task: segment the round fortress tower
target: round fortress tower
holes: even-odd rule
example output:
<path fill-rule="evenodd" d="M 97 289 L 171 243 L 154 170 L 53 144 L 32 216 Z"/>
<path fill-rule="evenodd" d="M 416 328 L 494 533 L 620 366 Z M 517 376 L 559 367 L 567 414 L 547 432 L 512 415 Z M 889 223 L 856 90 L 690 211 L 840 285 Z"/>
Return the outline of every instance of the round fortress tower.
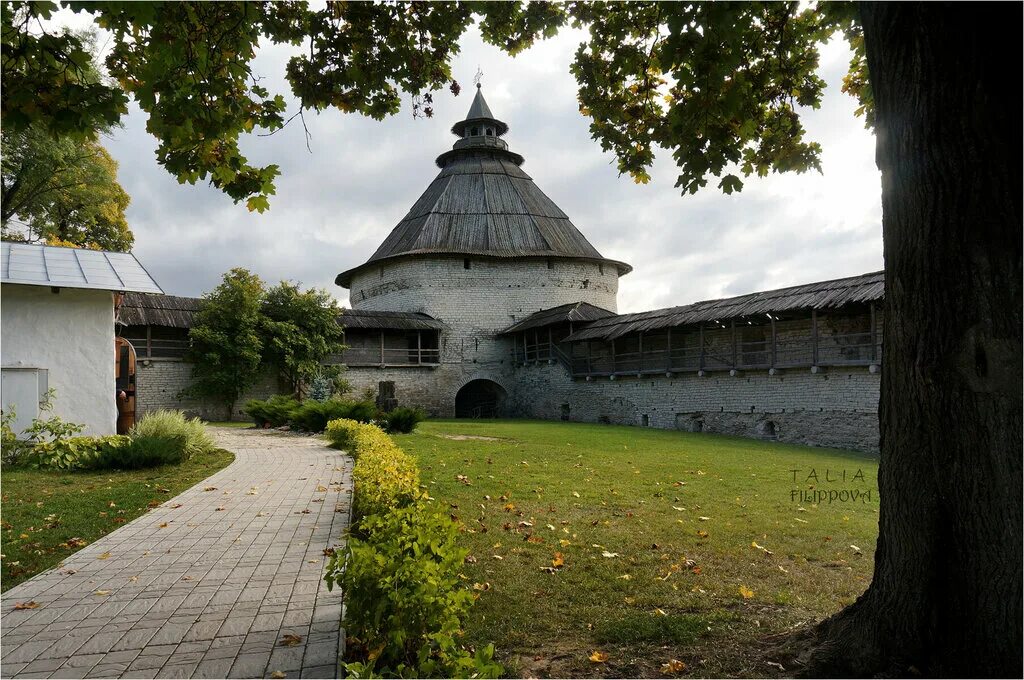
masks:
<path fill-rule="evenodd" d="M 451 128 L 459 140 L 436 160 L 440 173 L 367 262 L 338 275 L 335 283 L 350 290 L 350 306 L 357 311 L 424 313 L 448 326 L 439 337 L 440 363 L 429 378 L 418 371 L 408 379 L 434 382 L 445 395 L 439 415 L 455 411 L 455 394 L 469 382 L 482 379 L 502 385 L 511 379 L 511 341 L 498 333 L 532 313 L 565 304 L 582 302 L 615 312 L 619 276 L 631 271 L 630 265 L 603 257 L 521 168 L 524 158 L 510 149 L 503 138 L 509 127 L 492 114 L 478 87 L 467 117 Z M 394 380 L 400 393 L 404 380 Z"/>

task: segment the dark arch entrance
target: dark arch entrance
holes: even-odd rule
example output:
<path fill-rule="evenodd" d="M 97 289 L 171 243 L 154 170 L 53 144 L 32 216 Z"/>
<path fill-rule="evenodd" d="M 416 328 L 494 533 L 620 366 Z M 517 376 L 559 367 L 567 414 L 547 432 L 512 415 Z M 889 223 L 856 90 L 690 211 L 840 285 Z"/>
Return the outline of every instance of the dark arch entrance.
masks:
<path fill-rule="evenodd" d="M 483 379 L 477 379 L 469 382 L 458 391 L 455 400 L 455 415 L 459 418 L 494 418 L 502 415 L 506 392 L 501 386 L 491 380 Z"/>

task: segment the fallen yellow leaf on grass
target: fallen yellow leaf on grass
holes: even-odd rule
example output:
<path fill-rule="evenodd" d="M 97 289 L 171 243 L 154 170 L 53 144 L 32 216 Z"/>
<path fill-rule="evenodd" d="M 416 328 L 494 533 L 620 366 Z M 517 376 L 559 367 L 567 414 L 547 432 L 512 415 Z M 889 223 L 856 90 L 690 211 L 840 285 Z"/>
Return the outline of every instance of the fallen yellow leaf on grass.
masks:
<path fill-rule="evenodd" d="M 681 672 L 686 669 L 686 664 L 676 659 L 671 659 L 667 663 L 662 665 L 661 669 L 663 673 L 670 674 L 675 674 Z"/>
<path fill-rule="evenodd" d="M 296 646 L 302 643 L 303 639 L 302 637 L 297 635 L 291 634 L 285 634 L 280 640 L 278 644 L 281 646 Z"/>
<path fill-rule="evenodd" d="M 600 651 L 595 650 L 589 657 L 589 660 L 595 663 L 602 663 L 608 661 L 609 655 Z"/>
<path fill-rule="evenodd" d="M 618 553 L 612 552 L 610 552 L 606 550 L 602 551 L 602 556 L 606 558 L 613 558 L 618 557 Z"/>
<path fill-rule="evenodd" d="M 472 587 L 473 590 L 482 592 L 487 591 L 491 589 L 491 585 L 488 581 L 484 583 L 474 583 Z"/>
<path fill-rule="evenodd" d="M 39 608 L 40 604 L 34 601 L 30 601 L 28 602 L 19 602 L 14 605 L 13 610 L 27 610 Z"/>
<path fill-rule="evenodd" d="M 627 574 L 623 574 L 616 578 L 624 580 L 629 580 L 632 578 L 631 575 Z"/>
<path fill-rule="evenodd" d="M 763 546 L 759 545 L 756 541 L 752 541 L 751 547 L 758 549 L 764 552 L 765 554 L 770 556 L 774 554 L 771 550 L 769 550 Z"/>
<path fill-rule="evenodd" d="M 572 494 L 575 498 L 580 498 L 580 494 L 579 493 L 574 491 Z"/>
<path fill-rule="evenodd" d="M 562 567 L 564 564 L 564 555 L 560 552 L 556 552 L 552 561 L 552 566 L 556 568 Z"/>
<path fill-rule="evenodd" d="M 699 530 L 695 533 L 701 538 L 708 538 L 709 534 L 707 531 Z"/>
<path fill-rule="evenodd" d="M 750 589 L 745 586 L 741 585 L 739 588 L 739 592 L 744 599 L 749 599 L 753 597 L 755 593 Z"/>

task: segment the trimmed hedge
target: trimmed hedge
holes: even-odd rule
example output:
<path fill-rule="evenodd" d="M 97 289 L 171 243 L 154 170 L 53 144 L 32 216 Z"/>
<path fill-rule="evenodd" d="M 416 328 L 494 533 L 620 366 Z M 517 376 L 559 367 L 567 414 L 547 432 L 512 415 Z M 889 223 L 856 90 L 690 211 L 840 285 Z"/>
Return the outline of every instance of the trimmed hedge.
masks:
<path fill-rule="evenodd" d="M 456 544 L 461 525 L 436 508 L 420 489 L 419 469 L 414 459 L 399 448 L 381 428 L 341 418 L 327 423 L 326 437 L 335 445 L 346 449 L 355 457 L 353 523 L 346 551 L 331 556 L 325 575 L 329 588 L 340 582 L 346 595 L 346 633 L 356 644 L 350 647 L 361 660 L 344 664 L 347 677 L 499 677 L 504 669 L 493 660 L 493 644 L 472 653 L 458 644 L 462 623 L 477 595 L 464 588 L 458 575 L 467 553 Z"/>

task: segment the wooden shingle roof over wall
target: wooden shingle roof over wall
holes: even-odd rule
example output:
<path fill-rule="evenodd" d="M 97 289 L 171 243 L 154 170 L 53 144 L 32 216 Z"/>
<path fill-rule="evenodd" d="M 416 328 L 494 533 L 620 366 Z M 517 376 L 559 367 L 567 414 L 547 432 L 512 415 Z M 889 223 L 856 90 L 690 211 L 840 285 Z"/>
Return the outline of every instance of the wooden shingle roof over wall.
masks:
<path fill-rule="evenodd" d="M 373 329 L 390 330 L 443 330 L 448 329 L 447 325 L 424 313 L 379 311 L 346 309 L 339 318 L 339 321 L 346 330 L 358 329 L 367 330 Z"/>
<path fill-rule="evenodd" d="M 848 304 L 876 302 L 884 299 L 884 272 L 874 272 L 857 276 L 753 293 L 736 297 L 699 302 L 688 305 L 610 317 L 592 322 L 568 337 L 568 341 L 595 339 L 609 340 L 640 331 L 648 331 L 684 325 L 801 310 L 837 308 Z"/>
<path fill-rule="evenodd" d="M 504 330 L 501 334 L 507 334 L 564 323 L 575 322 L 587 322 L 616 316 L 614 312 L 583 302 L 575 302 L 540 311 L 530 315 Z"/>
<path fill-rule="evenodd" d="M 148 325 L 178 328 L 191 328 L 194 316 L 201 302 L 201 298 L 164 295 L 155 295 L 140 293 L 126 293 L 118 312 L 118 322 L 123 325 L 136 326 Z"/>

